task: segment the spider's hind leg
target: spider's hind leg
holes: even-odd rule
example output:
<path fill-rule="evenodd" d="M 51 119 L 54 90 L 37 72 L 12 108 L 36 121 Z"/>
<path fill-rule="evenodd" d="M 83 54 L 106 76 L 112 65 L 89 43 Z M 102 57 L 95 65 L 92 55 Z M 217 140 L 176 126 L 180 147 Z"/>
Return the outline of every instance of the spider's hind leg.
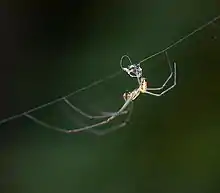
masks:
<path fill-rule="evenodd" d="M 101 128 L 94 128 L 87 130 L 89 132 L 96 135 L 102 136 L 106 134 L 110 133 L 119 129 L 126 126 L 130 120 L 133 109 L 133 102 L 131 102 L 129 109 L 127 111 L 128 114 L 124 121 L 120 123 L 105 129 Z M 122 112 L 125 112 L 123 111 L 117 116 L 121 116 L 122 114 L 126 114 Z"/>

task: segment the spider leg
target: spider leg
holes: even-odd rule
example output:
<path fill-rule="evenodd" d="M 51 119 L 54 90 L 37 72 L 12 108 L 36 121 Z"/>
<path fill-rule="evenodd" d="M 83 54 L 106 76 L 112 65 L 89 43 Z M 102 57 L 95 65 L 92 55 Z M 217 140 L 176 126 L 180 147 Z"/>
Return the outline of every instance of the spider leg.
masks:
<path fill-rule="evenodd" d="M 87 131 L 95 134 L 98 135 L 104 135 L 111 132 L 119 129 L 127 125 L 127 124 L 130 120 L 131 115 L 133 111 L 133 100 L 134 100 L 139 96 L 140 92 L 140 91 L 136 89 L 132 91 L 130 97 L 126 100 L 124 104 L 119 111 L 115 113 L 115 116 L 121 115 L 121 114 L 128 105 L 129 107 L 128 113 L 129 112 L 125 120 L 121 123 L 117 125 L 116 125 L 104 130 L 100 130 L 95 128 L 90 129 Z"/>
<path fill-rule="evenodd" d="M 123 105 L 120 109 L 107 119 L 103 121 L 101 121 L 97 123 L 86 126 L 80 128 L 72 129 L 68 129 L 70 130 L 65 129 L 52 125 L 40 120 L 37 118 L 27 113 L 22 114 L 36 123 L 47 128 L 55 130 L 60 132 L 67 133 L 74 133 L 81 132 L 87 130 L 104 125 L 108 123 L 114 119 L 118 116 L 119 116 L 124 113 L 124 111 L 127 107 L 132 101 L 132 97 L 130 97 Z"/>
<path fill-rule="evenodd" d="M 38 124 L 44 127 L 55 130 L 60 132 L 67 133 L 75 133 L 90 129 L 96 127 L 103 125 L 109 122 L 110 120 L 108 119 L 98 123 L 83 127 L 75 129 L 69 129 L 71 130 L 63 129 L 63 128 L 52 125 L 40 120 L 37 118 L 29 114 L 24 114 L 24 116 L 25 116 L 33 121 Z"/>
<path fill-rule="evenodd" d="M 151 88 L 147 88 L 147 90 L 160 90 L 164 88 L 169 80 L 170 80 L 174 73 L 175 75 L 176 71 L 176 63 L 174 63 L 174 72 L 173 72 L 169 58 L 169 57 L 166 51 L 165 52 L 166 57 L 170 70 L 170 74 L 161 87 Z"/>
<path fill-rule="evenodd" d="M 176 86 L 176 64 L 174 61 L 174 73 L 171 73 L 171 74 L 165 82 L 162 87 L 156 88 L 147 88 L 147 90 L 143 93 L 149 94 L 155 96 L 161 96 L 170 90 L 174 87 Z M 174 81 L 172 85 L 168 88 L 162 92 L 158 94 L 156 93 L 151 92 L 148 90 L 159 90 L 163 89 L 165 85 L 166 85 L 168 81 L 171 77 L 173 74 L 174 76 Z"/>
<path fill-rule="evenodd" d="M 70 106 L 70 108 L 71 108 L 83 116 L 90 119 L 99 119 L 111 117 L 114 113 L 115 112 L 109 112 L 108 114 L 102 115 L 98 115 L 94 116 L 86 113 L 79 108 L 72 104 L 68 99 L 64 97 L 63 99 L 66 104 Z M 127 112 L 128 111 L 123 111 L 122 114 L 126 114 Z"/>
<path fill-rule="evenodd" d="M 110 117 L 116 113 L 114 112 L 108 112 L 102 111 L 101 113 L 103 116 Z M 121 115 L 126 114 L 129 112 L 128 110 L 124 110 L 121 114 Z"/>
<path fill-rule="evenodd" d="M 107 129 L 103 130 L 98 129 L 94 128 L 87 130 L 87 131 L 96 135 L 102 136 L 109 133 L 117 130 L 121 128 L 126 126 L 130 120 L 131 115 L 133 111 L 133 101 L 132 101 L 129 108 L 129 112 L 125 120 L 121 123 L 117 125 L 111 127 Z"/>
<path fill-rule="evenodd" d="M 52 125 L 40 120 L 33 116 L 29 114 L 24 114 L 24 116 L 25 116 L 33 121 L 38 124 L 47 128 L 55 130 L 60 132 L 67 133 L 75 133 L 83 131 L 96 127 L 103 125 L 107 123 L 111 120 L 113 119 L 107 119 L 98 123 L 97 123 L 87 126 L 75 129 L 63 129 L 63 128 Z"/>

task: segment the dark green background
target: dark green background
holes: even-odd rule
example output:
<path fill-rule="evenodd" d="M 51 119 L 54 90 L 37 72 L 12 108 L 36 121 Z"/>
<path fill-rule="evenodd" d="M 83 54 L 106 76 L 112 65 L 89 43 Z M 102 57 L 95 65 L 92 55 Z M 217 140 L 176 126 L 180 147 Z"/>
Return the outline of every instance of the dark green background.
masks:
<path fill-rule="evenodd" d="M 162 97 L 140 96 L 135 102 L 134 111 L 128 126 L 102 137 L 98 137 L 87 133 L 69 135 L 53 131 L 39 126 L 24 117 L 0 126 L 1 131 L 0 184 L 2 193 L 14 192 L 25 193 L 54 193 L 58 192 L 69 193 L 140 193 L 144 192 L 155 193 L 211 193 L 220 191 L 219 181 L 220 177 L 220 134 L 219 101 L 220 93 L 219 82 L 220 60 L 219 56 L 220 44 L 220 20 L 216 22 L 168 51 L 171 61 L 176 61 L 178 68 L 178 82 L 177 87 Z M 59 3 L 52 2 L 48 3 L 42 2 L 9 1 L 2 6 L 1 43 L 2 52 L 1 61 L 1 119 L 22 112 L 80 88 L 96 80 L 104 77 L 119 70 L 119 63 L 121 55 L 128 54 L 135 63 L 168 46 L 196 28 L 220 14 L 220 4 L 215 1 L 168 1 L 102 1 L 87 2 L 74 1 L 70 3 L 63 1 Z M 136 82 L 123 73 L 117 77 L 98 86 L 74 96 L 70 100 L 87 111 L 96 114 L 105 111 L 115 111 L 123 102 L 122 95 L 125 90 L 131 90 L 135 88 Z M 62 103 L 38 112 L 37 116 L 69 128 L 75 128 L 88 124 L 87 120 L 82 120 Z M 163 54 L 143 63 L 144 76 L 148 78 L 149 86 L 160 86 L 168 75 L 168 67 Z"/>

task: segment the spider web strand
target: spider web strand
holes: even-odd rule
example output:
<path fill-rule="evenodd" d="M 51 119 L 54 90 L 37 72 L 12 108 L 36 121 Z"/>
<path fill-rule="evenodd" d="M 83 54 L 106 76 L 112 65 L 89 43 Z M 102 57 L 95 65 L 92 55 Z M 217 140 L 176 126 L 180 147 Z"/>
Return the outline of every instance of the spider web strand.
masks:
<path fill-rule="evenodd" d="M 92 83 L 73 92 L 68 94 L 69 95 L 63 96 L 61 97 L 44 104 L 31 109 L 22 113 L 3 119 L 0 121 L 0 125 L 13 120 L 19 118 L 23 116 L 27 116 L 27 114 L 31 113 L 38 110 L 57 103 L 62 101 L 65 98 L 67 98 L 76 94 L 83 91 L 95 86 L 109 79 L 111 79 L 117 76 L 122 72 L 120 71 L 118 71 L 114 73 L 110 75 L 109 75 L 106 77 L 97 81 L 95 81 Z"/>
<path fill-rule="evenodd" d="M 183 37 L 169 46 L 164 49 L 160 50 L 162 51 L 156 52 L 156 53 L 145 58 L 138 63 L 140 64 L 156 56 L 161 54 L 166 51 L 167 51 L 183 41 L 187 39 L 191 36 L 192 36 L 199 31 L 200 31 L 206 27 L 213 23 L 220 18 L 220 15 L 217 16 L 208 22 L 197 28 L 187 35 Z"/>

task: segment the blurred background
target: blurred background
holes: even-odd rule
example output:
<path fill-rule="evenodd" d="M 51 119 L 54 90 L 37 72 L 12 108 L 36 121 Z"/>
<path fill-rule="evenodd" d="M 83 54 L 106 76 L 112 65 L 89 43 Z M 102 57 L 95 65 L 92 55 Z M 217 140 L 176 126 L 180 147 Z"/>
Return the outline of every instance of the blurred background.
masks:
<path fill-rule="evenodd" d="M 68 135 L 51 130 L 38 125 L 24 117 L 11 121 L 0 126 L 0 187 L 2 193 L 54 193 L 58 192 L 69 193 L 146 193 L 216 193 L 220 191 L 219 181 L 220 177 L 220 131 L 219 104 L 220 92 L 219 83 L 220 19 L 174 47 L 168 51 L 171 62 L 176 62 L 178 66 L 178 84 L 173 90 L 161 97 L 146 96 L 142 95 L 135 101 L 133 114 L 127 126 L 101 137 L 87 132 Z M 120 70 L 119 62 L 122 55 L 128 54 L 134 63 L 163 49 L 213 18 L 220 14 L 220 3 L 216 1 L 176 1 L 172 0 L 162 1 L 74 1 L 47 2 L 43 1 L 17 1 L 9 0 L 1 3 L 1 65 L 0 78 L 1 86 L 0 115 L 1 119 L 20 113 L 81 88 Z M 119 75 L 85 91 L 80 92 L 69 98 L 71 102 L 89 113 L 97 115 L 103 112 L 116 111 L 123 103 L 122 94 L 127 90 L 132 91 L 138 84 L 123 72 Z M 91 124 L 87 120 L 74 113 L 68 106 L 61 102 L 31 114 L 50 123 L 66 128 L 76 128 Z M 142 63 L 144 76 L 147 77 L 149 86 L 160 86 L 170 73 L 164 53 Z M 116 120 L 116 124 L 123 121 L 123 117 Z"/>

